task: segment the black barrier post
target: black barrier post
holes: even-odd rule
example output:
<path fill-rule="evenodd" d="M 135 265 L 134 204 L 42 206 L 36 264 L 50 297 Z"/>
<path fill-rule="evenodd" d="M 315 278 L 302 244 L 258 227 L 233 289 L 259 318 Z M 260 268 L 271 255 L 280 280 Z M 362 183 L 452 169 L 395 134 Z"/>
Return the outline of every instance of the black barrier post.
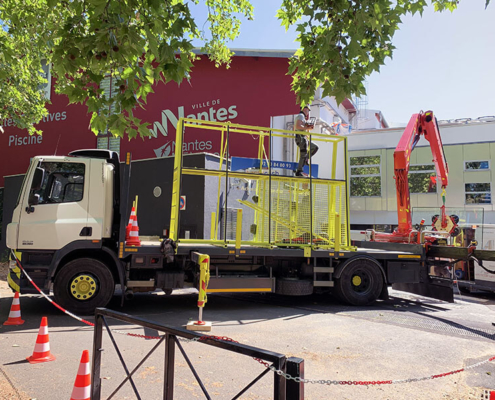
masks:
<path fill-rule="evenodd" d="M 175 352 L 175 336 L 170 334 L 166 333 L 165 348 L 165 356 L 164 379 L 164 387 L 163 400 L 173 400 L 174 394 L 173 390 L 174 386 L 174 374 Z"/>
<path fill-rule="evenodd" d="M 287 393 L 286 400 L 304 400 L 304 382 L 297 382 L 291 379 L 286 381 L 286 391 Z M 287 374 L 295 378 L 304 378 L 304 359 L 295 357 L 290 357 L 287 361 Z"/>
<path fill-rule="evenodd" d="M 274 373 L 274 400 L 286 400 L 286 389 L 285 378 L 281 375 Z M 286 358 L 284 357 L 278 359 L 273 362 L 273 367 L 286 373 Z"/>
<path fill-rule="evenodd" d="M 91 390 L 92 392 L 91 399 L 96 400 L 100 400 L 101 396 L 101 386 L 100 369 L 101 363 L 102 341 L 103 315 L 96 313 L 95 318 L 94 334 L 93 347 L 93 372 L 91 376 Z"/>

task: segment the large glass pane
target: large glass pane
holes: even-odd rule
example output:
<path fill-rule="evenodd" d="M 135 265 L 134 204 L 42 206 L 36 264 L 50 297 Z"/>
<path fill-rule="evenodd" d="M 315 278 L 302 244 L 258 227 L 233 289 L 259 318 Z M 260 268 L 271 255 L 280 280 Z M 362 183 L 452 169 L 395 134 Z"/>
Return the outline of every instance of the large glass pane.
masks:
<path fill-rule="evenodd" d="M 466 204 L 491 204 L 491 193 L 466 193 Z"/>
<path fill-rule="evenodd" d="M 340 246 L 348 246 L 347 213 L 347 159 L 345 155 L 345 140 L 337 136 L 315 134 L 308 137 L 308 148 L 315 148 L 310 144 L 316 144 L 318 149 L 305 163 L 301 174 L 294 174 L 300 160 L 301 148 L 295 144 L 295 132 L 279 129 L 197 122 L 186 121 L 183 137 L 183 154 L 189 151 L 189 146 L 207 140 L 212 142 L 215 135 L 220 146 L 207 149 L 213 151 L 218 150 L 217 154 L 206 154 L 204 167 L 191 157 L 183 157 L 182 178 L 178 172 L 174 182 L 174 189 L 181 182 L 180 195 L 188 195 L 186 186 L 193 188 L 204 187 L 201 183 L 193 184 L 190 179 L 204 176 L 205 201 L 203 214 L 197 216 L 204 219 L 203 237 L 212 242 L 225 242 L 229 245 L 237 244 L 263 246 L 302 246 L 313 245 L 333 247 L 339 237 Z M 201 235 L 194 235 L 193 226 L 186 228 L 179 220 L 178 238 L 196 240 Z M 372 172 L 379 174 L 379 165 L 372 165 Z M 170 225 L 175 227 L 177 218 Z"/>
<path fill-rule="evenodd" d="M 350 157 L 350 164 L 351 166 L 360 165 L 379 165 L 380 163 L 380 156 L 362 156 L 358 157 Z"/>
<path fill-rule="evenodd" d="M 463 227 L 471 227 L 474 225 L 479 225 L 483 223 L 484 219 L 484 209 L 480 207 L 476 208 L 460 208 L 446 207 L 446 215 L 457 215 L 459 218 L 458 226 Z M 421 220 L 425 219 L 425 226 L 429 225 L 433 222 L 433 218 L 441 214 L 440 207 L 412 207 L 412 221 L 413 225 L 420 224 Z"/>
<path fill-rule="evenodd" d="M 352 177 L 350 180 L 350 192 L 351 196 L 381 196 L 381 182 L 380 177 L 374 177 Z"/>
<path fill-rule="evenodd" d="M 490 183 L 468 183 L 466 184 L 465 185 L 465 191 L 468 192 L 481 192 L 490 191 Z"/>
<path fill-rule="evenodd" d="M 457 234 L 452 240 L 454 245 L 464 247 L 469 246 L 473 240 L 477 240 L 479 244 L 477 248 L 482 248 L 484 232 L 484 209 L 481 207 L 457 208 L 447 207 L 445 211 L 447 216 L 456 216 L 458 218 L 457 227 Z M 434 230 L 434 223 L 441 214 L 440 207 L 414 207 L 412 210 L 412 220 L 413 226 L 418 227 L 423 219 L 424 221 L 423 230 Z"/>
<path fill-rule="evenodd" d="M 489 162 L 487 161 L 473 161 L 469 162 L 465 162 L 465 169 L 468 170 L 485 170 L 489 169 Z"/>

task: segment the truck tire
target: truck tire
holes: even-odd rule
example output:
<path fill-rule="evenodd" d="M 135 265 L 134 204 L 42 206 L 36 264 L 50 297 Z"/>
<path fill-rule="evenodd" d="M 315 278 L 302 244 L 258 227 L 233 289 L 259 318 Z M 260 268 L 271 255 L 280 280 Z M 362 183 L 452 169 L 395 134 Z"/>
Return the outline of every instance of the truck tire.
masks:
<path fill-rule="evenodd" d="M 335 280 L 334 292 L 340 300 L 346 303 L 357 306 L 362 306 L 371 304 L 376 301 L 382 291 L 384 285 L 382 274 L 377 264 L 371 260 L 363 258 L 352 260 L 344 266 L 340 278 Z"/>
<path fill-rule="evenodd" d="M 284 278 L 276 279 L 276 292 L 277 294 L 293 296 L 298 296 L 311 295 L 313 292 L 313 285 L 311 281 L 305 280 L 301 280 Z"/>
<path fill-rule="evenodd" d="M 62 267 L 55 277 L 53 289 L 55 300 L 61 306 L 74 313 L 85 314 L 93 314 L 96 307 L 105 307 L 111 299 L 115 290 L 115 283 L 112 273 L 106 265 L 98 260 L 90 258 L 84 258 L 71 261 Z"/>

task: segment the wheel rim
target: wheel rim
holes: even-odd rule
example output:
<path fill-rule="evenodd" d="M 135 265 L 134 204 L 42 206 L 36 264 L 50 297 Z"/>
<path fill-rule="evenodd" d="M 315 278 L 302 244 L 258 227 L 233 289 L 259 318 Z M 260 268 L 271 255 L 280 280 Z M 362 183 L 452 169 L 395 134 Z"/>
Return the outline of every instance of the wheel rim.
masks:
<path fill-rule="evenodd" d="M 354 277 L 353 275 L 352 282 L 353 286 L 357 286 L 356 287 L 361 285 L 362 281 L 361 277 L 357 275 L 355 275 Z"/>
<path fill-rule="evenodd" d="M 87 300 L 92 298 L 95 296 L 98 289 L 98 285 L 96 279 L 92 275 L 88 274 L 79 274 L 72 279 L 70 283 L 70 292 L 72 297 L 78 300 Z"/>
<path fill-rule="evenodd" d="M 371 290 L 371 286 L 372 280 L 371 276 L 364 271 L 360 270 L 362 271 L 356 271 L 353 275 L 351 279 L 351 286 L 354 291 L 361 294 L 366 293 Z"/>

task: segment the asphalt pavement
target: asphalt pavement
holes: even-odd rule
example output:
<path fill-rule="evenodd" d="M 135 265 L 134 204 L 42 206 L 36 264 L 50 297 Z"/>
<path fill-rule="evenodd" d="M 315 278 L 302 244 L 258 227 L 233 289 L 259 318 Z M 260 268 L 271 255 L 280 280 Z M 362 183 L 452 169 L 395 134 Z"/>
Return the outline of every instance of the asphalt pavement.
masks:
<path fill-rule="evenodd" d="M 204 319 L 213 323 L 212 335 L 225 336 L 244 344 L 304 359 L 305 378 L 316 380 L 345 381 L 373 381 L 406 380 L 429 377 L 465 368 L 495 356 L 495 294 L 456 296 L 456 303 L 450 304 L 403 293 L 391 291 L 392 298 L 369 307 L 353 307 L 340 304 L 330 296 L 289 297 L 266 294 L 222 294 L 210 295 L 204 311 Z M 17 390 L 36 400 L 54 400 L 70 398 L 82 351 L 86 349 L 93 351 L 93 329 L 62 313 L 41 296 L 21 296 L 21 309 L 24 326 L 0 326 L 0 367 Z M 453 375 L 413 382 L 374 386 L 305 384 L 305 399 L 417 399 L 479 399 L 490 390 L 495 390 L 495 360 Z M 212 399 L 230 399 L 266 369 L 251 357 L 211 347 L 199 342 L 179 342 Z M 198 316 L 196 292 L 182 289 L 169 296 L 160 293 L 138 294 L 121 309 L 119 298 L 115 296 L 108 308 L 178 328 Z M 158 337 L 157 331 L 110 320 L 109 324 L 128 369 L 132 370 L 153 347 L 158 340 L 132 337 L 121 333 L 133 333 Z M 160 345 L 133 376 L 136 389 L 142 399 L 162 399 L 164 379 L 164 345 Z M 108 334 L 104 332 L 101 373 L 103 398 L 107 398 L 125 378 L 125 372 Z M 206 398 L 183 356 L 177 348 L 175 360 L 175 399 L 182 400 Z M 42 316 L 48 317 L 51 352 L 56 357 L 56 361 L 30 365 L 25 359 L 32 354 Z M 241 399 L 273 399 L 274 373 L 268 373 L 242 395 Z M 0 290 L 0 323 L 7 319 L 12 300 L 11 293 Z M 137 399 L 131 385 L 126 383 L 114 399 Z"/>

